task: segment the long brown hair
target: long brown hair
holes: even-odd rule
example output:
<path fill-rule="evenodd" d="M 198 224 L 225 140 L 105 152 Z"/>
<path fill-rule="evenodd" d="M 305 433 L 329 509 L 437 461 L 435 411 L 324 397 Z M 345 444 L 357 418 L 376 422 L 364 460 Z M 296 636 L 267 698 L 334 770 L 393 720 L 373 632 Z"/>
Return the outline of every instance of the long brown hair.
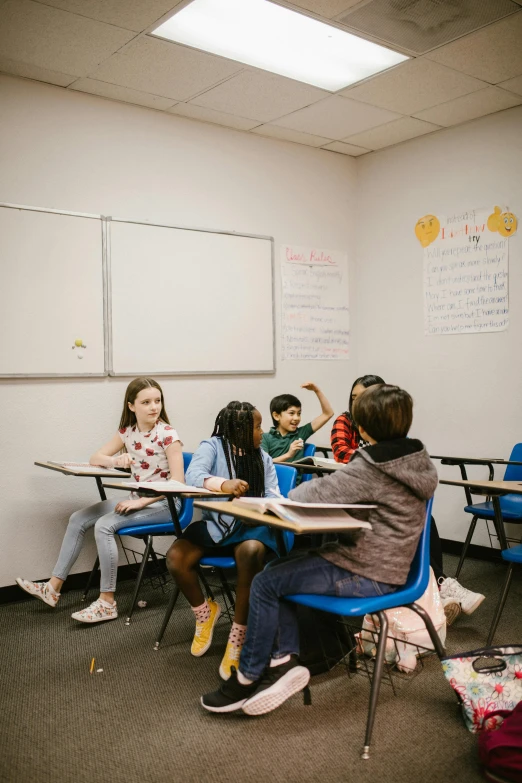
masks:
<path fill-rule="evenodd" d="M 134 412 L 130 410 L 129 405 L 134 403 L 140 391 L 149 387 L 156 388 L 161 394 L 162 405 L 159 419 L 169 425 L 170 422 L 165 409 L 163 392 L 158 382 L 152 378 L 144 377 L 139 377 L 130 382 L 126 390 L 122 413 L 119 428 L 122 429 L 129 426 L 134 426 L 137 422 L 136 416 Z"/>

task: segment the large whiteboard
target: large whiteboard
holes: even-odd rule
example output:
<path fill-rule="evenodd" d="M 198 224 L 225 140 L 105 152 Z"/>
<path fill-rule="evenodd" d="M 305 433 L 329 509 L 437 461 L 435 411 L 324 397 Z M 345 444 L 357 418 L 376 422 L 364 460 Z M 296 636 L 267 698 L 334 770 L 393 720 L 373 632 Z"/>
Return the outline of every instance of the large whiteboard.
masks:
<path fill-rule="evenodd" d="M 127 222 L 113 219 L 110 223 L 110 375 L 201 373 L 265 373 L 274 371 L 273 261 L 273 240 L 269 237 L 258 237 Z"/>
<path fill-rule="evenodd" d="M 0 257 L 2 300 L 0 311 L 0 376 L 48 376 L 105 375 L 104 315 L 104 278 L 102 244 L 102 222 L 99 216 L 83 216 L 25 208 L 14 208 L 0 205 Z M 81 341 L 82 348 L 74 344 Z"/>

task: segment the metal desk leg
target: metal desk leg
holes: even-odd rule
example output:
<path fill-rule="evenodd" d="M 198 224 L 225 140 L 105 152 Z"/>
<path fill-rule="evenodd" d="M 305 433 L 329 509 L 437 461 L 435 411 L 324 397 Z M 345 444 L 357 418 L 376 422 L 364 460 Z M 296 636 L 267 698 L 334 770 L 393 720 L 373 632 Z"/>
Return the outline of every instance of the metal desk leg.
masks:
<path fill-rule="evenodd" d="M 179 538 L 182 536 L 182 531 L 175 503 L 175 496 L 169 493 L 166 496 L 173 524 L 175 529 L 176 537 Z"/>
<path fill-rule="evenodd" d="M 508 546 L 502 513 L 500 503 L 500 496 L 496 495 L 492 495 L 492 501 L 495 514 L 494 525 L 499 541 L 501 550 L 506 550 Z"/>

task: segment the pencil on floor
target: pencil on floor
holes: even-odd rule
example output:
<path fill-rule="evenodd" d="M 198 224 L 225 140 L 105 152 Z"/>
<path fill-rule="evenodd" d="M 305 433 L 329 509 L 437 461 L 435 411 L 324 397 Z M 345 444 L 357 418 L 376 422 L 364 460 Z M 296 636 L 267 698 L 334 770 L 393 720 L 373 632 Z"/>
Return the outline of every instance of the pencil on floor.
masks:
<path fill-rule="evenodd" d="M 96 658 L 92 658 L 91 664 L 90 667 L 90 673 L 92 676 L 93 670 L 94 672 L 95 659 Z"/>

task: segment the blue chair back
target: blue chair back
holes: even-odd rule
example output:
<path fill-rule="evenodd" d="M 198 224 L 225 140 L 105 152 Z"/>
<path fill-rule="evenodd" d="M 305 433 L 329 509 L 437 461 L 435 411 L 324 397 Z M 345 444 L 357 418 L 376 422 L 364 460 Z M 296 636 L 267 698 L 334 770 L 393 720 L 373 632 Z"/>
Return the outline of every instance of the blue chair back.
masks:
<path fill-rule="evenodd" d="M 312 443 L 306 443 L 304 447 L 304 457 L 314 457 L 316 452 L 316 445 Z M 301 482 L 310 481 L 314 477 L 313 474 L 307 474 L 303 473 L 301 476 Z"/>
<path fill-rule="evenodd" d="M 276 472 L 280 491 L 283 497 L 287 498 L 290 491 L 295 488 L 297 479 L 297 470 L 290 465 L 286 465 L 281 463 L 275 463 L 274 465 Z M 294 534 L 290 531 L 284 531 L 283 536 L 287 553 L 292 549 L 294 541 Z"/>
<path fill-rule="evenodd" d="M 182 506 L 179 518 L 181 529 L 184 530 L 192 520 L 193 512 L 193 500 L 190 498 L 185 498 L 182 502 Z M 183 452 L 184 473 L 186 474 L 194 453 L 187 452 Z"/>
<path fill-rule="evenodd" d="M 506 481 L 522 481 L 522 466 L 508 465 L 505 472 L 504 479 Z M 514 446 L 510 456 L 510 460 L 517 461 L 522 461 L 522 443 L 519 443 Z"/>

